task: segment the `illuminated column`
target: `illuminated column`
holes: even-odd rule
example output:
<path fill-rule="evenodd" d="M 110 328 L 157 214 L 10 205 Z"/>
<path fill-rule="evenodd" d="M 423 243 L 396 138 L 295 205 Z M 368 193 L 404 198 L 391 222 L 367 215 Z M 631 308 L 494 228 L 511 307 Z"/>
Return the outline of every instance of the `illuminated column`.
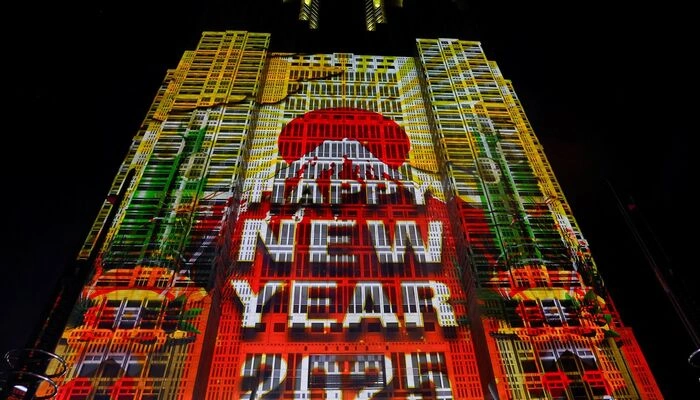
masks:
<path fill-rule="evenodd" d="M 495 391 L 501 399 L 529 398 L 550 395 L 565 398 L 597 398 L 601 396 L 630 399 L 660 399 L 661 395 L 647 366 L 638 367 L 641 356 L 635 346 L 619 346 L 635 341 L 630 331 L 624 328 L 599 276 L 589 250 L 541 147 L 534 134 L 510 82 L 504 79 L 496 64 L 486 59 L 479 43 L 449 39 L 417 39 L 419 56 L 433 113 L 439 155 L 444 163 L 447 194 L 461 200 L 451 210 L 451 216 L 465 231 L 462 258 L 472 274 L 465 275 L 466 284 L 475 283 L 477 296 L 470 298 L 471 321 L 485 390 Z"/>
<path fill-rule="evenodd" d="M 130 148 L 79 256 L 83 260 L 94 260 L 94 274 L 85 286 L 56 350 L 70 364 L 61 384 L 58 398 L 71 398 L 75 395 L 116 398 L 133 395 L 145 398 L 194 399 L 200 360 L 210 358 L 210 342 L 215 336 L 215 330 L 206 331 L 210 320 L 218 319 L 216 306 L 210 315 L 212 299 L 209 293 L 215 285 L 217 275 L 223 276 L 230 262 L 227 258 L 225 238 L 229 237 L 227 218 L 235 212 L 239 178 L 245 162 L 245 140 L 255 119 L 255 101 L 262 77 L 269 34 L 226 31 L 204 33 L 196 50 L 186 52 L 176 68 L 168 72 L 146 117 Z M 117 207 L 114 218 L 107 220 L 112 207 Z"/>
<path fill-rule="evenodd" d="M 386 18 L 384 4 L 384 0 L 365 0 L 365 4 L 366 26 L 367 31 L 375 31 L 377 24 L 386 23 Z"/>
<path fill-rule="evenodd" d="M 320 0 L 302 0 L 299 15 L 299 20 L 304 21 L 308 21 L 310 29 L 318 29 L 319 19 Z"/>

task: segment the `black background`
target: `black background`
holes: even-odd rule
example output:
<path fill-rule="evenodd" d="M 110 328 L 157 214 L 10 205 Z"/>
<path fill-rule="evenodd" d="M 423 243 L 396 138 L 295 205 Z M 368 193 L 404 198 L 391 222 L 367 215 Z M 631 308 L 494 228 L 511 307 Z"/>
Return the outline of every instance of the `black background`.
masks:
<path fill-rule="evenodd" d="M 3 147 L 1 164 L 3 225 L 0 290 L 8 297 L 0 311 L 0 351 L 26 346 L 51 302 L 60 275 L 76 256 L 118 168 L 168 68 L 175 68 L 183 52 L 195 48 L 203 30 L 246 30 L 272 33 L 272 50 L 317 53 L 344 52 L 379 55 L 415 55 L 415 37 L 444 37 L 480 41 L 487 55 L 512 82 L 587 240 L 624 324 L 632 328 L 666 399 L 683 399 L 697 396 L 699 369 L 688 366 L 687 357 L 697 347 L 655 276 L 654 263 L 697 330 L 699 282 L 692 233 L 696 218 L 691 193 L 696 180 L 688 178 L 690 148 L 688 136 L 697 130 L 697 123 L 680 110 L 690 77 L 682 73 L 690 57 L 679 37 L 668 37 L 660 23 L 673 23 L 661 7 L 646 9 L 635 3 L 611 5 L 600 2 L 550 5 L 533 2 L 504 3 L 452 1 L 404 1 L 403 9 L 388 7 L 389 24 L 374 32 L 364 32 L 362 0 L 322 0 L 320 30 L 311 33 L 296 17 L 299 2 L 261 1 L 201 1 L 187 5 L 161 1 L 135 2 L 93 2 L 81 7 L 62 4 L 16 3 L 14 13 L 5 13 Z"/>

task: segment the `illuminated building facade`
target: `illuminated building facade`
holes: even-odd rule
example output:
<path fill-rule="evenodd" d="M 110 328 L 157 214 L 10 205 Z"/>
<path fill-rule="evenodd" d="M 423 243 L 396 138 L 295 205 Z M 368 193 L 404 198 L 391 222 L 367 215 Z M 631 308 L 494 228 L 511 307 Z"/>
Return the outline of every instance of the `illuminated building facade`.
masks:
<path fill-rule="evenodd" d="M 450 39 L 417 39 L 417 57 L 370 56 L 345 53 L 303 55 L 269 52 L 269 34 L 229 31 L 204 33 L 196 50 L 186 52 L 177 67 L 169 71 L 121 167 L 78 259 L 94 261 L 94 270 L 54 351 L 67 362 L 67 372 L 59 380 L 59 399 L 371 399 L 662 399 L 660 392 L 630 329 L 622 324 L 600 278 L 587 245 L 509 81 L 486 58 L 479 43 Z"/>

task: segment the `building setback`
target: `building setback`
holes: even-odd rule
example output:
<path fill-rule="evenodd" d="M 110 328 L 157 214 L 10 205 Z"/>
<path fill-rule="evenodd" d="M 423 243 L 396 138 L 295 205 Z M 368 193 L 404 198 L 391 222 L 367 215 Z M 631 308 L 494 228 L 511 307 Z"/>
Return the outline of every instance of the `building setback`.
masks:
<path fill-rule="evenodd" d="M 59 399 L 371 399 L 663 399 L 630 328 L 623 325 L 599 275 L 594 260 L 510 82 L 484 54 L 479 43 L 453 39 L 417 39 L 415 57 L 269 52 L 270 34 L 228 31 L 204 33 L 196 50 L 186 51 L 176 69 L 169 70 L 130 148 L 77 260 L 90 263 L 90 275 L 54 350 L 68 368 L 56 381 Z"/>

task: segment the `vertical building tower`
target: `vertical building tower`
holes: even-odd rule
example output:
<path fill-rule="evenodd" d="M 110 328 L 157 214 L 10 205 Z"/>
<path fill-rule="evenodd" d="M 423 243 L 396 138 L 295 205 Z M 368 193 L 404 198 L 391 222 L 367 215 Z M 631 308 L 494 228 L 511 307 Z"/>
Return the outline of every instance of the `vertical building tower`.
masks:
<path fill-rule="evenodd" d="M 176 69 L 169 71 L 122 165 L 79 258 L 93 263 L 92 272 L 54 351 L 67 363 L 67 371 L 58 381 L 60 399 L 350 399 L 662 399 L 660 393 L 630 329 L 623 326 L 599 276 L 586 243 L 510 83 L 485 56 L 479 43 L 450 39 L 417 39 L 417 57 L 366 56 L 343 53 L 305 55 L 269 52 L 269 34 L 230 31 L 204 33 L 196 50 L 186 52 Z"/>
<path fill-rule="evenodd" d="M 379 24 L 383 24 L 387 22 L 385 0 L 351 0 L 350 3 L 354 2 L 364 9 L 365 30 L 374 32 Z M 319 29 L 321 9 L 321 0 L 300 0 L 299 20 L 308 22 L 308 28 L 314 30 Z M 390 5 L 396 7 L 403 7 L 403 0 L 389 0 Z M 289 2 L 294 0 L 284 0 L 284 2 Z"/>

